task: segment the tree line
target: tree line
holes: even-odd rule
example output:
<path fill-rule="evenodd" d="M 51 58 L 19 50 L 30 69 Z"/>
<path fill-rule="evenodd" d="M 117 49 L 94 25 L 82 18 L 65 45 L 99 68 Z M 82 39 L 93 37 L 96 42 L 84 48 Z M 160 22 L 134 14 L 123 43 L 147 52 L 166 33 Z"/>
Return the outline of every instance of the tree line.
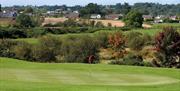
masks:
<path fill-rule="evenodd" d="M 58 5 L 51 6 L 47 5 L 41 6 L 12 6 L 15 8 L 19 10 L 19 9 L 23 9 L 27 7 L 32 7 L 36 10 L 43 12 L 48 11 L 53 11 L 57 9 L 63 9 L 61 10 L 67 11 L 69 9 L 73 11 L 77 10 L 85 13 L 94 13 L 105 14 L 118 13 L 127 14 L 127 11 L 128 13 L 130 9 L 134 9 L 142 13 L 143 14 L 149 14 L 154 16 L 161 15 L 180 15 L 180 4 L 167 4 L 151 3 L 135 3 L 134 5 L 130 5 L 127 3 L 118 3 L 114 5 L 99 5 L 92 3 L 87 4 L 89 5 L 83 6 L 78 5 L 74 6 Z M 91 8 L 91 9 L 93 8 L 97 10 L 95 11 L 87 11 Z M 10 8 L 12 7 L 2 7 L 3 9 Z"/>

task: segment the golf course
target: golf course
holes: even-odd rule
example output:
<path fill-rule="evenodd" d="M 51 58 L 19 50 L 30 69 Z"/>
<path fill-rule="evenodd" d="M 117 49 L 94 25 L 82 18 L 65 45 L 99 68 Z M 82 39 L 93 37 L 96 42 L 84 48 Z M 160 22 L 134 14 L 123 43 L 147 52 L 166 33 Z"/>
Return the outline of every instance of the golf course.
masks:
<path fill-rule="evenodd" d="M 0 91 L 180 91 L 180 69 L 156 68 L 147 67 L 125 66 L 113 65 L 99 64 L 81 64 L 75 63 L 71 64 L 65 63 L 61 64 L 53 63 L 36 63 L 23 61 L 21 60 L 6 58 L 1 57 L 0 60 Z"/>

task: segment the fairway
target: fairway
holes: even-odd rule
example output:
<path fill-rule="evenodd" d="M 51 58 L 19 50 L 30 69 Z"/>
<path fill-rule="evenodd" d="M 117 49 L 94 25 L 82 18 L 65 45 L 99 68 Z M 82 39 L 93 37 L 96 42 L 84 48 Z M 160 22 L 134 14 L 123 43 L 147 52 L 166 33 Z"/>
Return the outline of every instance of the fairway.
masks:
<path fill-rule="evenodd" d="M 156 68 L 139 67 L 125 66 L 110 65 L 94 64 L 90 65 L 86 64 L 66 64 L 44 63 L 37 63 L 27 62 L 19 60 L 6 58 L 0 58 L 0 91 L 140 91 L 138 90 L 147 91 L 179 91 L 180 89 L 180 70 L 176 69 Z"/>

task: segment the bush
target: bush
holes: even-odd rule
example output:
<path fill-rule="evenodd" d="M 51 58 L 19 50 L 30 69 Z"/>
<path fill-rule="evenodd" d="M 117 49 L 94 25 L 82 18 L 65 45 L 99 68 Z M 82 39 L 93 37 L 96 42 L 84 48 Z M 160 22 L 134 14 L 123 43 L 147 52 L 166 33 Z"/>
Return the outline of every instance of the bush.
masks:
<path fill-rule="evenodd" d="M 97 41 L 93 38 L 89 36 L 81 36 L 77 39 L 75 39 L 71 38 L 71 37 L 64 40 L 66 42 L 63 42 L 61 48 L 62 54 L 64 58 L 64 60 L 66 60 L 68 62 L 74 62 L 87 63 L 88 61 L 88 57 L 92 55 L 96 57 L 95 58 L 94 63 L 96 59 L 97 60 L 98 60 L 98 56 L 97 54 L 99 47 L 99 45 Z"/>
<path fill-rule="evenodd" d="M 124 49 L 125 39 L 123 34 L 120 32 L 115 32 L 117 33 L 110 34 L 108 38 L 109 45 L 113 48 L 119 51 L 125 50 Z"/>
<path fill-rule="evenodd" d="M 17 45 L 13 46 L 14 47 L 10 50 L 16 55 L 13 57 L 20 59 L 27 60 L 31 60 L 32 59 L 31 56 L 31 46 L 33 46 L 25 42 L 18 42 Z"/>
<path fill-rule="evenodd" d="M 125 27 L 119 28 L 123 31 L 127 31 L 131 30 L 131 28 L 127 26 L 123 26 Z"/>
<path fill-rule="evenodd" d="M 26 38 L 27 36 L 27 34 L 25 30 L 24 29 L 10 28 L 0 28 L 0 38 Z"/>
<path fill-rule="evenodd" d="M 143 41 L 144 39 L 144 45 L 147 45 L 145 46 L 149 45 L 153 45 L 154 43 L 154 41 L 152 37 L 148 34 L 143 34 L 142 39 Z"/>
<path fill-rule="evenodd" d="M 129 54 L 122 59 L 116 60 L 111 62 L 110 64 L 114 64 L 123 65 L 128 65 L 139 66 L 143 66 L 144 64 L 142 57 L 137 55 Z"/>
<path fill-rule="evenodd" d="M 40 41 L 39 45 L 34 46 L 32 49 L 32 56 L 33 60 L 41 62 L 57 62 L 56 57 L 60 52 L 60 49 L 62 42 L 55 37 L 49 36 L 44 36 L 40 38 L 39 41 Z"/>
<path fill-rule="evenodd" d="M 99 21 L 95 24 L 95 26 L 100 28 L 104 27 L 103 23 Z"/>
<path fill-rule="evenodd" d="M 31 38 L 32 37 L 39 37 L 44 35 L 48 33 L 44 28 L 40 28 L 36 27 L 38 28 L 34 28 L 27 30 L 27 37 Z"/>
<path fill-rule="evenodd" d="M 180 55 L 179 57 L 180 53 L 180 34 L 172 27 L 166 27 L 162 30 L 164 31 L 160 33 L 156 36 L 155 40 L 155 44 L 156 50 L 159 52 L 156 55 L 156 59 L 157 57 L 156 61 L 158 62 L 155 62 L 159 64 L 158 65 L 165 67 L 173 67 L 180 68 Z"/>
<path fill-rule="evenodd" d="M 3 57 L 12 57 L 15 55 L 11 52 L 11 48 L 16 45 L 17 45 L 17 42 L 9 40 L 4 39 L 0 39 L 0 56 Z"/>
<path fill-rule="evenodd" d="M 124 58 L 123 57 L 123 61 L 124 61 L 126 65 L 130 65 L 143 66 L 143 58 L 142 57 L 137 55 L 130 54 L 128 55 Z"/>
<path fill-rule="evenodd" d="M 95 63 L 99 62 L 98 61 L 98 50 L 100 47 L 100 43 L 97 39 L 90 36 L 83 36 L 85 35 L 79 36 L 70 36 L 64 37 L 60 39 L 58 37 L 54 37 L 49 35 L 48 36 L 44 36 L 39 38 L 40 43 L 39 43 L 36 45 L 31 45 L 27 43 L 23 42 L 19 42 L 15 45 L 4 47 L 5 46 L 10 44 L 3 43 L 6 45 L 0 45 L 1 49 L 0 54 L 3 54 L 0 56 L 13 57 L 19 59 L 24 59 L 29 61 L 42 62 L 62 62 L 81 63 L 88 63 L 91 57 L 93 56 L 92 62 Z M 14 55 L 11 56 L 7 55 L 7 53 L 10 54 L 10 53 Z M 7 52 L 6 54 L 4 53 Z"/>
<path fill-rule="evenodd" d="M 95 35 L 95 37 L 97 40 L 100 46 L 100 47 L 105 48 L 109 47 L 108 46 L 108 36 L 109 34 L 105 32 L 100 32 L 102 33 L 97 33 L 99 34 Z"/>
<path fill-rule="evenodd" d="M 138 32 L 131 32 L 127 34 L 126 37 L 126 44 L 129 48 L 133 50 L 137 50 L 137 51 L 142 49 L 144 45 L 146 40 L 143 39 L 143 34 L 142 34 Z"/>

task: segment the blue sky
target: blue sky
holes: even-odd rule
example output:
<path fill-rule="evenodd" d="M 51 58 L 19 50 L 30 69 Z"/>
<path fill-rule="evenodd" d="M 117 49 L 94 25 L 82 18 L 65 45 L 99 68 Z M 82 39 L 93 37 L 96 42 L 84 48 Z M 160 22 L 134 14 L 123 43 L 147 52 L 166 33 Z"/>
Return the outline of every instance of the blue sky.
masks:
<path fill-rule="evenodd" d="M 180 3 L 180 0 L 0 0 L 0 2 L 2 5 L 3 6 L 21 5 L 39 5 L 37 6 L 42 5 L 60 5 L 65 4 L 69 6 L 78 5 L 85 5 L 91 2 L 101 4 L 111 4 L 120 3 L 127 2 L 131 4 L 138 2 L 152 2 L 164 4 L 176 4 Z"/>

